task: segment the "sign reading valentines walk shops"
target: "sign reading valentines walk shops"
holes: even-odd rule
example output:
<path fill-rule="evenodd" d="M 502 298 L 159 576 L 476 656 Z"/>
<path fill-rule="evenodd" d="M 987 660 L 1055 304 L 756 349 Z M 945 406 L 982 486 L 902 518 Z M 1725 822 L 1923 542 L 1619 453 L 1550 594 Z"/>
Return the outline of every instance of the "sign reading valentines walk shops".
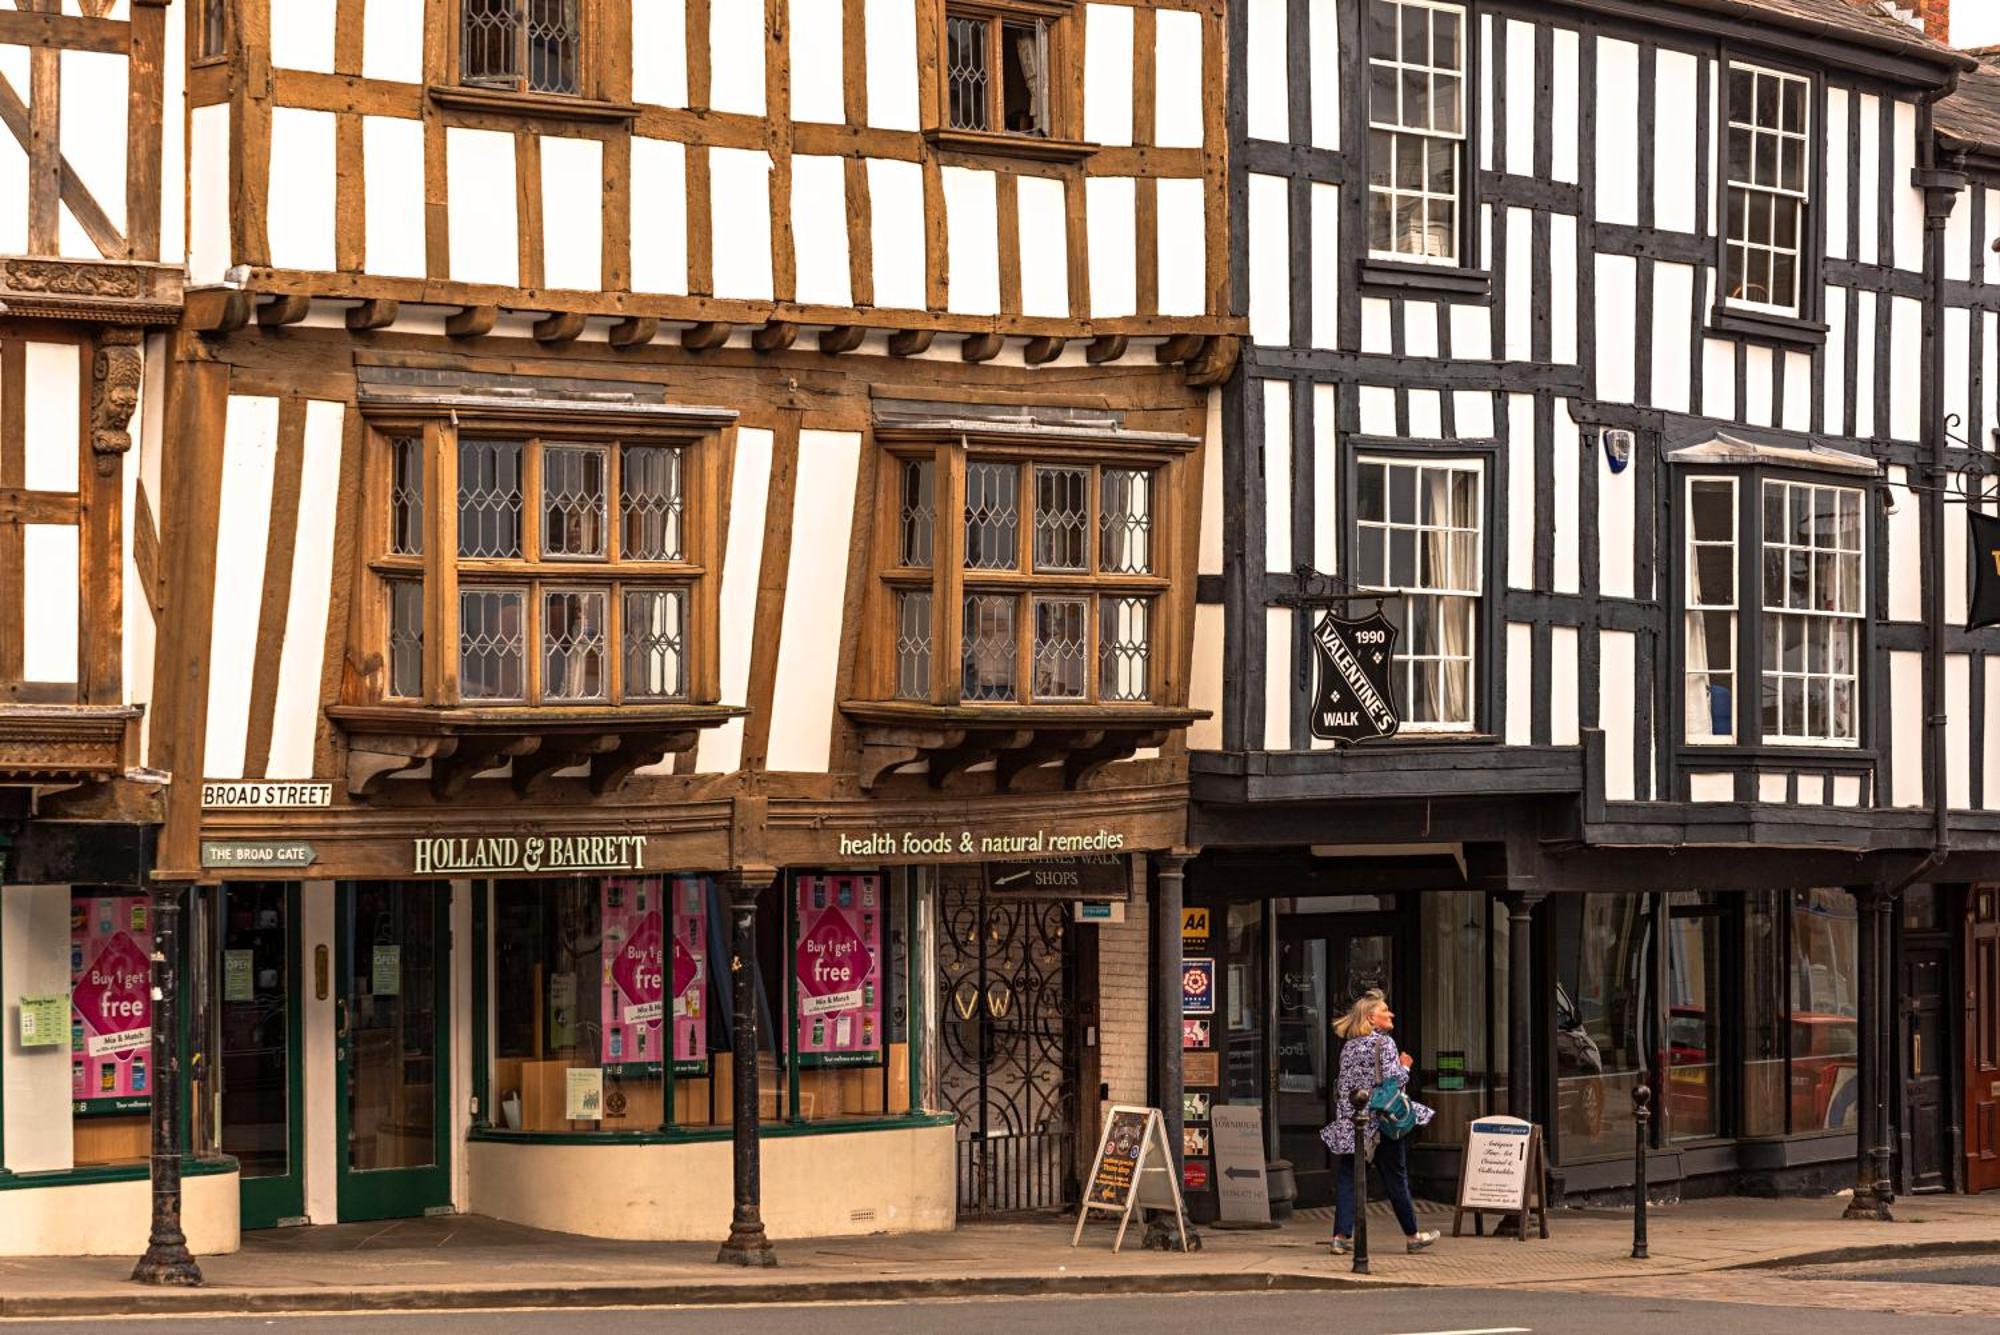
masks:
<path fill-rule="evenodd" d="M 76 1115 L 144 1112 L 150 1102 L 151 991 L 150 962 L 152 943 L 147 896 L 119 895 L 72 899 L 71 909 L 72 1098 Z"/>
<path fill-rule="evenodd" d="M 707 1071 L 706 1022 L 702 999 L 705 981 L 706 887 L 700 878 L 677 878 L 665 883 L 653 878 L 610 878 L 600 889 L 603 933 L 601 1064 L 631 1074 L 657 1072 L 670 1038 L 676 1075 L 699 1075 Z M 669 995 L 672 999 L 672 1028 L 663 1032 Z M 671 936 L 663 933 L 663 914 L 671 915 Z"/>
<path fill-rule="evenodd" d="M 882 1060 L 881 938 L 884 907 L 880 876 L 869 874 L 853 875 L 800 876 L 795 885 L 795 928 L 796 1046 L 802 1066 L 870 1066 Z"/>

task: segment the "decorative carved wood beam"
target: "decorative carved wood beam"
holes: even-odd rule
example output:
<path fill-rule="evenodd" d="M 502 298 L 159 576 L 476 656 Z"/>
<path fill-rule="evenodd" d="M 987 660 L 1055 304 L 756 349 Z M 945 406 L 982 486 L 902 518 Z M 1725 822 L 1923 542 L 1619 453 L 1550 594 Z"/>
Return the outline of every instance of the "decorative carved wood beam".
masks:
<path fill-rule="evenodd" d="M 1113 763 L 1130 758 L 1137 750 L 1162 744 L 1168 735 L 1165 729 L 1152 730 L 1123 730 L 1109 733 L 1097 746 L 1071 753 L 1064 766 L 1066 786 L 1071 789 L 1080 788 L 1105 767 Z"/>
<path fill-rule="evenodd" d="M 440 800 L 455 800 L 463 795 L 472 778 L 515 758 L 532 754 L 540 748 L 543 737 L 532 735 L 503 735 L 461 739 L 459 745 L 447 756 L 434 760 L 431 786 L 434 797 Z"/>
<path fill-rule="evenodd" d="M 256 319 L 260 326 L 268 328 L 282 327 L 298 323 L 305 319 L 311 308 L 312 300 L 310 296 L 300 295 L 286 295 L 257 306 Z"/>
<path fill-rule="evenodd" d="M 417 768 L 426 762 L 449 756 L 457 747 L 458 739 L 451 737 L 373 734 L 350 738 L 347 765 L 347 785 L 350 796 L 364 799 L 378 795 L 384 781 L 395 774 Z"/>
<path fill-rule="evenodd" d="M 957 747 L 931 754 L 929 780 L 933 788 L 942 789 L 953 779 L 975 765 L 988 760 L 996 760 L 1000 754 L 1028 746 L 1035 735 L 1030 729 L 1008 731 L 1002 730 L 969 732 L 963 743 Z"/>
<path fill-rule="evenodd" d="M 564 769 L 592 762 L 596 757 L 616 751 L 624 740 L 616 733 L 610 734 L 554 739 L 531 754 L 519 757 L 513 762 L 512 783 L 517 796 L 528 797 L 544 791 L 555 774 Z"/>
<path fill-rule="evenodd" d="M 369 299 L 348 310 L 346 316 L 346 325 L 352 332 L 367 332 L 383 329 L 394 323 L 399 313 L 399 301 L 391 299 Z"/>
<path fill-rule="evenodd" d="M 593 758 L 590 786 L 593 793 L 601 796 L 622 787 L 635 771 L 661 762 L 666 756 L 689 750 L 698 743 L 699 728 L 690 728 L 635 734 L 621 738 L 616 748 Z"/>
<path fill-rule="evenodd" d="M 641 347 L 651 343 L 657 333 L 660 321 L 652 317 L 629 317 L 614 323 L 608 335 L 611 347 L 622 349 Z"/>
<path fill-rule="evenodd" d="M 771 321 L 757 329 L 752 336 L 752 345 L 756 351 L 769 353 L 787 350 L 795 343 L 799 330 L 797 323 L 783 321 Z"/>
<path fill-rule="evenodd" d="M 1157 346 L 1155 353 L 1156 361 L 1163 365 L 1170 365 L 1190 360 L 1200 352 L 1207 336 L 1198 334 L 1177 334 L 1166 339 Z"/>
<path fill-rule="evenodd" d="M 1015 791 L 1020 779 L 1036 769 L 1062 758 L 1075 751 L 1092 749 L 1101 744 L 1105 735 L 1104 729 L 1038 731 L 1030 745 L 1003 753 L 996 760 L 996 778 L 1000 791 Z"/>
<path fill-rule="evenodd" d="M 734 327 L 728 322 L 708 321 L 694 324 L 684 329 L 681 334 L 681 343 L 684 348 L 691 351 L 707 351 L 722 347 L 727 341 Z"/>
<path fill-rule="evenodd" d="M 1212 387 L 1226 382 L 1233 373 L 1240 356 L 1241 340 L 1233 336 L 1220 336 L 1209 339 L 1201 353 L 1187 364 L 1187 378 L 1190 386 L 1198 388 Z"/>
<path fill-rule="evenodd" d="M 557 312 L 548 315 L 533 326 L 533 337 L 540 343 L 554 345 L 572 342 L 583 333 L 586 323 L 586 316 L 579 312 Z"/>
<path fill-rule="evenodd" d="M 467 339 L 486 335 L 495 327 L 499 313 L 498 307 L 493 305 L 463 306 L 458 312 L 446 319 L 445 327 L 447 335 L 456 339 Z"/>
<path fill-rule="evenodd" d="M 1066 346 L 1066 339 L 1059 337 L 1039 337 L 1028 340 L 1024 349 L 1024 359 L 1028 365 L 1042 365 L 1053 361 L 1060 356 Z"/>
<path fill-rule="evenodd" d="M 1117 361 L 1125 355 L 1130 341 L 1126 335 L 1101 335 L 1092 339 L 1086 351 L 1086 360 L 1093 365 Z"/>
<path fill-rule="evenodd" d="M 910 329 L 893 332 L 888 341 L 888 349 L 891 354 L 900 357 L 907 357 L 921 354 L 930 348 L 935 338 L 935 331 L 930 329 Z"/>
<path fill-rule="evenodd" d="M 967 336 L 961 343 L 961 356 L 967 363 L 979 363 L 989 361 L 997 357 L 1004 346 L 1004 337 L 996 332 Z"/>
<path fill-rule="evenodd" d="M 851 352 L 860 347 L 865 340 L 868 332 L 864 326 L 850 325 L 833 327 L 822 331 L 818 338 L 819 349 L 823 354 L 836 355 Z"/>

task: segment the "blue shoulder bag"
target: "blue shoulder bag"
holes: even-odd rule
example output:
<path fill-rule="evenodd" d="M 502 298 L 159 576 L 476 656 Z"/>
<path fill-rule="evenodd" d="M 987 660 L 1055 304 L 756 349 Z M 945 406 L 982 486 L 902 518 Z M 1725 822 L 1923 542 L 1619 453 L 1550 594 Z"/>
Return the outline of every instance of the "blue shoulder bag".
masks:
<path fill-rule="evenodd" d="M 1400 1140 L 1414 1130 L 1417 1124 L 1416 1112 L 1404 1090 L 1404 1085 L 1391 1078 L 1384 1078 L 1375 1085 L 1368 1102 L 1368 1110 L 1374 1115 L 1379 1133 L 1389 1139 Z"/>

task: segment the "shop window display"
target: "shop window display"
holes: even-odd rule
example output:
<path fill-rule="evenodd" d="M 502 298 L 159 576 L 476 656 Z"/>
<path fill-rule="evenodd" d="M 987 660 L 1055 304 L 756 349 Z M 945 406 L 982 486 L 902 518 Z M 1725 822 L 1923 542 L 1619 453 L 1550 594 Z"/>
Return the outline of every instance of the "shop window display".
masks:
<path fill-rule="evenodd" d="M 70 1034 L 74 1161 L 79 1166 L 141 1162 L 148 1154 L 148 1113 L 153 1085 L 150 960 L 152 944 L 149 897 L 144 894 L 80 889 L 72 893 L 70 909 Z"/>
<path fill-rule="evenodd" d="M 1506 1001 L 1508 917 L 1483 892 L 1442 892 L 1418 896 L 1425 964 L 1418 979 L 1419 995 L 1416 1012 L 1422 1037 L 1418 1065 L 1423 1101 L 1435 1108 L 1439 1116 L 1413 1134 L 1417 1143 L 1462 1144 L 1471 1119 L 1506 1109 Z"/>
<path fill-rule="evenodd" d="M 1555 939 L 1556 967 L 1554 1010 L 1559 1161 L 1568 1163 L 1630 1154 L 1634 1140 L 1631 1090 L 1645 1078 L 1645 1018 L 1655 999 L 1649 964 L 1650 897 L 1645 895 L 1592 894 L 1552 899 L 1548 905 Z"/>
<path fill-rule="evenodd" d="M 1793 1132 L 1855 1128 L 1857 1108 L 1857 922 L 1853 898 L 1837 888 L 1793 892 L 1791 907 L 1792 944 L 1790 962 L 1791 1119 Z"/>

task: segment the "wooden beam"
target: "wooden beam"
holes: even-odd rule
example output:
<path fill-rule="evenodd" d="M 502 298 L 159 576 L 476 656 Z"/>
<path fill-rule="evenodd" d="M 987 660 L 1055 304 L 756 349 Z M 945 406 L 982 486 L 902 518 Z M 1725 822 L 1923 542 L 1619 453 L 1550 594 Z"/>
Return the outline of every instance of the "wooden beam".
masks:
<path fill-rule="evenodd" d="M 977 363 L 989 361 L 998 356 L 1004 345 L 1004 337 L 997 333 L 985 333 L 967 336 L 961 343 L 961 356 L 967 363 Z"/>
<path fill-rule="evenodd" d="M 693 324 L 683 329 L 681 336 L 682 346 L 691 351 L 708 351 L 724 346 L 734 328 L 729 322 L 706 321 Z"/>
<path fill-rule="evenodd" d="M 583 333 L 586 323 L 586 316 L 579 312 L 559 312 L 548 315 L 533 326 L 533 335 L 536 341 L 545 344 L 560 344 L 572 342 Z"/>
<path fill-rule="evenodd" d="M 446 318 L 445 328 L 449 337 L 461 339 L 484 336 L 490 332 L 496 324 L 499 311 L 496 305 L 474 305 L 462 307 L 456 314 Z"/>
<path fill-rule="evenodd" d="M 1066 340 L 1061 337 L 1048 336 L 1029 339 L 1024 348 L 1024 359 L 1028 365 L 1042 365 L 1053 361 L 1060 356 L 1066 344 Z"/>
<path fill-rule="evenodd" d="M 394 323 L 399 313 L 399 302 L 394 299 L 368 299 L 347 311 L 346 324 L 351 331 L 365 332 L 383 329 Z"/>
<path fill-rule="evenodd" d="M 299 295 L 290 295 L 276 298 L 257 307 L 256 320 L 261 327 L 272 328 L 295 324 L 303 320 L 310 311 L 311 297 Z"/>
<path fill-rule="evenodd" d="M 1126 335 L 1101 335 L 1092 339 L 1086 350 L 1086 360 L 1093 365 L 1115 362 L 1125 355 L 1129 342 Z"/>
<path fill-rule="evenodd" d="M 918 355 L 928 350 L 934 341 L 935 331 L 931 329 L 909 329 L 895 332 L 889 337 L 888 348 L 892 355 L 903 357 Z"/>
<path fill-rule="evenodd" d="M 797 323 L 784 321 L 771 321 L 755 331 L 752 336 L 753 349 L 762 352 L 775 352 L 787 350 L 795 343 L 799 330 Z"/>
<path fill-rule="evenodd" d="M 642 347 L 652 342 L 658 330 L 659 319 L 651 317 L 628 317 L 614 324 L 609 333 L 609 342 L 614 348 L 625 349 Z"/>
<path fill-rule="evenodd" d="M 232 333 L 248 325 L 254 313 L 254 298 L 250 292 L 235 289 L 211 288 L 187 294 L 184 309 L 184 322 L 187 327 L 201 333 L 220 334 Z"/>
<path fill-rule="evenodd" d="M 845 325 L 828 328 L 820 333 L 818 343 L 822 354 L 836 355 L 853 351 L 861 346 L 867 335 L 867 328 L 857 325 Z"/>
<path fill-rule="evenodd" d="M 1188 333 L 1172 335 L 1157 346 L 1155 354 L 1157 362 L 1164 365 L 1174 364 L 1190 360 L 1200 352 L 1206 340 L 1206 335 Z"/>

